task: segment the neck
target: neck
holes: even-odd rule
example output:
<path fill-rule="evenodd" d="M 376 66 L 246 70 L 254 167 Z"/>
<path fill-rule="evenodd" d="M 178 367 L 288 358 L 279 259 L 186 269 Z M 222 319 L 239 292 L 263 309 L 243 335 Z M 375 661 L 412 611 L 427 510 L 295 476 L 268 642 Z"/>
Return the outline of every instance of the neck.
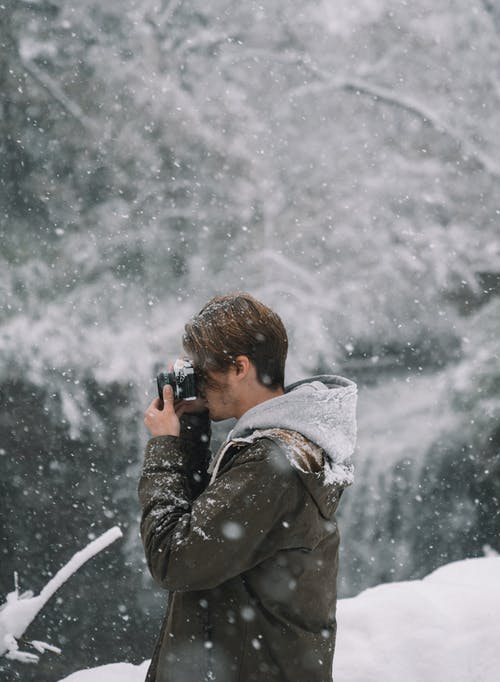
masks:
<path fill-rule="evenodd" d="M 235 416 L 238 419 L 249 410 L 257 405 L 273 398 L 278 397 L 284 394 L 284 389 L 280 387 L 273 389 L 268 388 L 265 386 L 259 384 L 249 394 L 241 397 L 236 411 Z"/>

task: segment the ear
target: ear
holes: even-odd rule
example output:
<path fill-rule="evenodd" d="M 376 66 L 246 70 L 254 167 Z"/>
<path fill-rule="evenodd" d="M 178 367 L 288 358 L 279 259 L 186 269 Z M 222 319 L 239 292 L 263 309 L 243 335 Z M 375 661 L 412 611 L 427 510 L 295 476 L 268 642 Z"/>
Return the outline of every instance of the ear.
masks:
<path fill-rule="evenodd" d="M 244 379 L 248 376 L 251 371 L 252 364 L 248 357 L 244 355 L 240 355 L 235 358 L 234 363 L 235 370 L 236 372 L 236 376 L 239 380 Z"/>

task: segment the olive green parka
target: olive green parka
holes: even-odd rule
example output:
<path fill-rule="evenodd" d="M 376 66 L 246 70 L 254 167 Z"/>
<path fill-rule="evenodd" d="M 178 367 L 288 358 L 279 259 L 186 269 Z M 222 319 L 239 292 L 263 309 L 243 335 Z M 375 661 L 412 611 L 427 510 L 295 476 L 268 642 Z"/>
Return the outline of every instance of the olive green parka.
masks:
<path fill-rule="evenodd" d="M 293 386 L 294 400 L 275 398 L 255 408 L 242 417 L 215 458 L 209 463 L 209 424 L 207 416 L 182 417 L 181 437 L 161 436 L 148 441 L 138 493 L 142 507 L 141 533 L 150 572 L 157 583 L 169 592 L 166 613 L 146 682 L 268 682 L 331 682 L 336 630 L 336 584 L 339 536 L 334 514 L 343 490 L 352 480 L 352 467 L 349 457 L 354 446 L 355 430 L 354 416 L 355 384 L 340 377 L 320 377 L 297 392 L 303 383 Z M 306 410 L 297 408 L 297 398 L 308 403 Z M 320 435 L 312 441 L 311 425 Z M 318 403 L 311 413 L 310 401 Z"/>

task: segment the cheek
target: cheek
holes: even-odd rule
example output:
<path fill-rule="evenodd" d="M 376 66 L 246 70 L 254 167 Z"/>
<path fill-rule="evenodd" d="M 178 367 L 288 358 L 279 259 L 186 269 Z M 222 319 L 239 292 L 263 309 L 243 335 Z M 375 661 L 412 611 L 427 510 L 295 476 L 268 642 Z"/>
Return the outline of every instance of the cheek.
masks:
<path fill-rule="evenodd" d="M 212 404 L 213 405 L 225 406 L 227 403 L 227 397 L 225 393 L 218 391 L 217 392 L 213 392 L 209 400 Z"/>
<path fill-rule="evenodd" d="M 208 403 L 213 405 L 217 404 L 221 404 L 222 400 L 223 400 L 224 396 L 223 392 L 217 389 L 207 389 L 205 392 L 205 397 Z"/>
<path fill-rule="evenodd" d="M 221 405 L 226 406 L 230 401 L 229 388 L 226 383 L 225 385 L 220 385 L 214 388 L 208 388 L 206 391 L 206 399 L 213 404 Z"/>

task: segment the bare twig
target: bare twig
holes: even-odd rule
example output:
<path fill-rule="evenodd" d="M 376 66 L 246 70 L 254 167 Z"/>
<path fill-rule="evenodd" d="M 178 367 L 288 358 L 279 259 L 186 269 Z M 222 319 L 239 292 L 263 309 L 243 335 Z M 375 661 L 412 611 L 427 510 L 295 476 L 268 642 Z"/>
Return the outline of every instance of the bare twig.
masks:
<path fill-rule="evenodd" d="M 76 103 L 66 96 L 61 87 L 33 63 L 26 60 L 21 60 L 21 65 L 30 77 L 47 92 L 74 120 L 78 122 L 83 129 L 88 132 L 97 132 L 97 125 L 88 117 L 84 113 Z"/>

